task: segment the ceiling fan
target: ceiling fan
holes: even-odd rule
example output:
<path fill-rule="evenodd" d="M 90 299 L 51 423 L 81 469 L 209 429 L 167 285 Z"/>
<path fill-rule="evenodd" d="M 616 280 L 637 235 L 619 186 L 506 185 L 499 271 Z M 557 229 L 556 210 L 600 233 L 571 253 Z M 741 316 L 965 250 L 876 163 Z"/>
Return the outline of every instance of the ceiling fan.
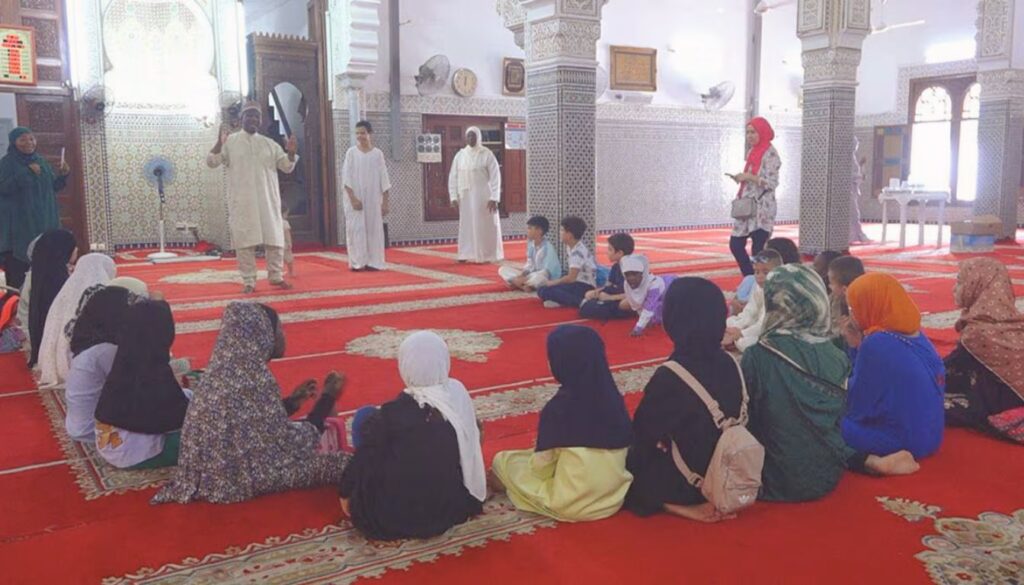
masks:
<path fill-rule="evenodd" d="M 771 10 L 788 5 L 796 4 L 798 0 L 760 0 L 753 10 L 757 14 L 764 14 Z"/>
<path fill-rule="evenodd" d="M 887 24 L 885 18 L 885 7 L 890 0 L 880 0 L 878 25 L 872 27 L 871 34 L 879 34 L 899 29 L 913 27 L 922 25 L 927 22 L 922 19 L 892 24 Z"/>

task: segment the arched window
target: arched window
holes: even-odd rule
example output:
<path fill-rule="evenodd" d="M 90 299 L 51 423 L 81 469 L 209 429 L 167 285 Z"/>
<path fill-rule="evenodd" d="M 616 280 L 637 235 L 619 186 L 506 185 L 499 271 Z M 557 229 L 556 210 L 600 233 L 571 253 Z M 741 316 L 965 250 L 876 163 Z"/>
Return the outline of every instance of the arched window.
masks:
<path fill-rule="evenodd" d="M 908 179 L 911 183 L 923 184 L 932 188 L 950 190 L 953 201 L 972 202 L 976 195 L 978 154 L 977 141 L 981 89 L 974 76 L 966 77 L 915 80 L 912 84 L 910 117 L 912 121 L 910 173 Z"/>
<path fill-rule="evenodd" d="M 111 0 L 103 15 L 103 37 L 107 66 L 105 81 L 112 91 L 117 103 L 166 109 L 191 110 L 208 103 L 215 104 L 218 83 L 212 73 L 215 56 L 214 34 L 210 20 L 195 0 Z"/>
<path fill-rule="evenodd" d="M 961 201 L 973 201 L 976 197 L 978 173 L 978 129 L 980 113 L 980 95 L 981 89 L 979 83 L 973 83 L 965 96 L 960 126 L 957 189 L 957 199 Z"/>

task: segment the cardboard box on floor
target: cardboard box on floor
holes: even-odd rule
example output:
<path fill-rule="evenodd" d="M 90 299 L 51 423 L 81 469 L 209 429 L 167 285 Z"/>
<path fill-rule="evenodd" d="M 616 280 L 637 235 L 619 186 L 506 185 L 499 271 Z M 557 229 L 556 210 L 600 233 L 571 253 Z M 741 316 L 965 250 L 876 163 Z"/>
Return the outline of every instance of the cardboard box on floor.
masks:
<path fill-rule="evenodd" d="M 991 215 L 983 215 L 964 220 L 951 223 L 951 233 L 954 235 L 983 235 L 999 237 L 1002 231 L 1002 222 L 997 216 Z"/>

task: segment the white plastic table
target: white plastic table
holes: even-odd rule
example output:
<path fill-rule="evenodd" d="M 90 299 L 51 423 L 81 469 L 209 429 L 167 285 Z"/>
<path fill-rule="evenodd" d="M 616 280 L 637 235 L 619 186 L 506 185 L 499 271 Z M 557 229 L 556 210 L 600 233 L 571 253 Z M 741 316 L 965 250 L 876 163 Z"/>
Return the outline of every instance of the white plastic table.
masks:
<path fill-rule="evenodd" d="M 888 219 L 888 204 L 893 201 L 899 205 L 900 234 L 899 246 L 902 248 L 906 247 L 906 234 L 907 212 L 908 207 L 911 202 L 917 202 L 920 208 L 918 215 L 920 229 L 918 245 L 924 245 L 925 211 L 928 203 L 934 202 L 938 204 L 938 229 L 937 247 L 941 247 L 943 243 L 943 230 L 945 223 L 945 207 L 950 198 L 950 191 L 924 189 L 906 188 L 893 189 L 886 188 L 881 191 L 880 200 L 882 207 L 882 243 L 886 242 Z"/>

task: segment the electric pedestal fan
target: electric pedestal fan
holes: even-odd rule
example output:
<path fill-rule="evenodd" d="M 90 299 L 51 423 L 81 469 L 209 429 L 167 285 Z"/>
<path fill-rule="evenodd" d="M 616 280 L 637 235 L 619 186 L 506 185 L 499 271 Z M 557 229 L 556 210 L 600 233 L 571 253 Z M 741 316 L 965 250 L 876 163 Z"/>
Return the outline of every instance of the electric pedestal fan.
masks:
<path fill-rule="evenodd" d="M 149 254 L 148 258 L 155 261 L 166 260 L 178 257 L 176 253 L 166 251 L 165 228 L 165 186 L 174 182 L 174 166 L 170 161 L 160 156 L 155 156 L 146 163 L 143 171 L 144 175 L 150 184 L 156 187 L 159 197 L 159 251 Z"/>

